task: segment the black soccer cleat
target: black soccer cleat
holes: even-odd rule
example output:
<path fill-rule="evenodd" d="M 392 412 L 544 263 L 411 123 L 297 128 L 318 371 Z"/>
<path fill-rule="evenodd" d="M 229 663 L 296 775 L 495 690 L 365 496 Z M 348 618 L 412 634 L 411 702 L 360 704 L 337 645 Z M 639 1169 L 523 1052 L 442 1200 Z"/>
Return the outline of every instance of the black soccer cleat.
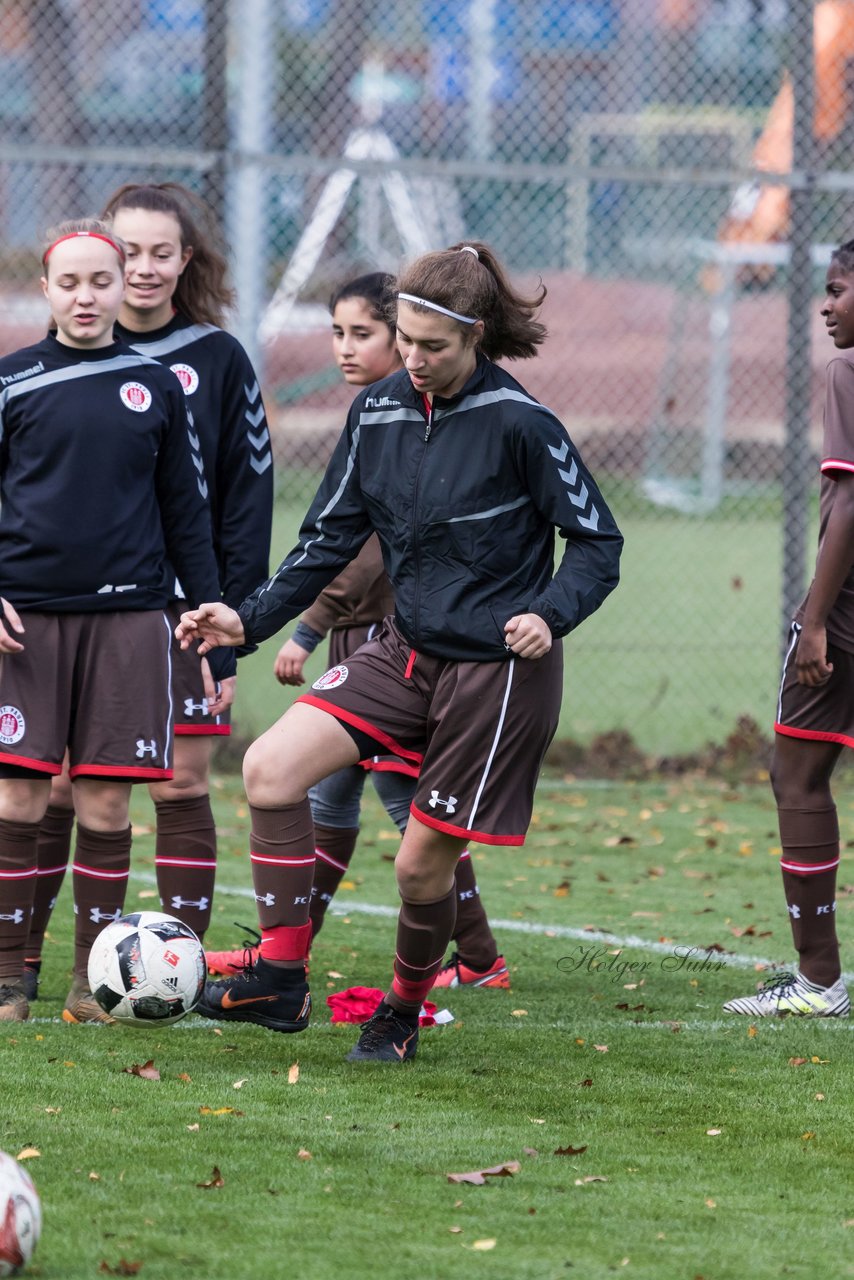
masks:
<path fill-rule="evenodd" d="M 300 971 L 278 969 L 259 959 L 254 964 L 248 965 L 238 974 L 216 981 L 206 983 L 202 996 L 194 1011 L 204 1017 L 224 1021 L 255 1023 L 275 1031 L 290 1033 L 303 1031 L 308 1025 L 311 1011 L 311 1000 L 308 984 Z M 300 974 L 300 980 L 287 982 L 282 975 L 295 973 Z"/>
<path fill-rule="evenodd" d="M 418 1020 L 413 1023 L 405 1020 L 383 1001 L 373 1016 L 361 1025 L 361 1034 L 358 1041 L 346 1057 L 348 1061 L 401 1062 L 415 1058 L 419 1034 Z"/>

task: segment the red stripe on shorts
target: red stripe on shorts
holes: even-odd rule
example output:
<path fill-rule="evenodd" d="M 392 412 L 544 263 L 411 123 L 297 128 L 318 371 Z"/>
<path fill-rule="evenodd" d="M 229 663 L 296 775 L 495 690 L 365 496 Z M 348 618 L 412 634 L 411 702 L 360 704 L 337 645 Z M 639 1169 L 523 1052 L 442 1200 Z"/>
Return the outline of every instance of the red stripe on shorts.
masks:
<path fill-rule="evenodd" d="M 173 769 L 162 769 L 113 766 L 107 765 L 82 764 L 72 767 L 69 771 L 69 777 L 73 779 L 78 776 L 101 776 L 126 778 L 132 781 L 136 779 L 142 782 L 173 779 L 174 773 Z"/>
<path fill-rule="evenodd" d="M 810 740 L 835 742 L 850 747 L 854 748 L 854 738 L 844 734 L 831 732 L 808 730 L 794 728 L 775 722 L 774 727 L 775 732 L 781 735 Z"/>
<path fill-rule="evenodd" d="M 214 725 L 210 726 L 202 725 L 182 725 L 176 725 L 174 731 L 176 736 L 181 735 L 209 736 L 220 735 L 230 735 L 231 731 L 231 725 Z"/>
<path fill-rule="evenodd" d="M 328 713 L 362 731 L 379 742 L 389 750 L 391 754 L 399 755 L 420 764 L 423 760 L 423 754 L 404 748 L 389 735 L 352 713 L 308 694 L 304 694 L 294 701 L 299 702 L 304 702 Z"/>
<path fill-rule="evenodd" d="M 389 762 L 385 757 L 374 757 L 374 758 L 360 762 L 361 767 L 367 771 L 378 772 L 393 772 L 416 778 L 420 775 L 419 766 L 405 762 Z"/>
<path fill-rule="evenodd" d="M 7 753 L 0 753 L 0 764 L 12 764 L 28 768 L 37 771 L 47 773 L 51 775 L 59 775 L 62 771 L 62 766 L 51 764 L 41 761 Z"/>
<path fill-rule="evenodd" d="M 424 813 L 413 803 L 411 807 L 411 813 L 425 825 L 451 835 L 464 839 L 492 845 L 522 845 L 525 840 L 525 835 L 498 835 L 482 832 L 469 828 L 458 827 L 445 821 Z"/>

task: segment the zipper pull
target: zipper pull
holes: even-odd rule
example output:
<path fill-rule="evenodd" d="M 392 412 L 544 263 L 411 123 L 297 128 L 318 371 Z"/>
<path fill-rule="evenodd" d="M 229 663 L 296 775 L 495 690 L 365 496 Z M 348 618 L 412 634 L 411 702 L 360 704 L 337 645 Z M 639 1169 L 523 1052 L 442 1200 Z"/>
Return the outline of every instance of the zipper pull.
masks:
<path fill-rule="evenodd" d="M 424 438 L 425 443 L 429 441 L 431 430 L 432 423 L 428 420 L 426 427 Z"/>

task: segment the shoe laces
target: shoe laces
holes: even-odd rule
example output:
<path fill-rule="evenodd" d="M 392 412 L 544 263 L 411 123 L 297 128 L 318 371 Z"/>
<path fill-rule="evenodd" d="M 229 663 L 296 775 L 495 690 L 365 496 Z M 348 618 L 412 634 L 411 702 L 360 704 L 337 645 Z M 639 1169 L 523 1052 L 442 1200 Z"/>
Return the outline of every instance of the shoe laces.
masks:
<path fill-rule="evenodd" d="M 368 1020 L 360 1024 L 361 1034 L 358 1045 L 363 1048 L 373 1048 L 383 1043 L 386 1039 L 391 1028 L 408 1036 L 414 1028 L 390 1012 L 379 1014 L 375 1014 Z"/>
<path fill-rule="evenodd" d="M 261 934 L 253 928 L 237 922 L 233 922 L 236 928 L 251 936 L 243 939 L 242 945 L 243 951 L 242 962 L 238 964 L 230 964 L 230 968 L 245 974 L 254 967 L 253 949 L 260 946 L 262 939 Z"/>
<path fill-rule="evenodd" d="M 782 993 L 794 984 L 797 980 L 797 975 L 789 971 L 785 971 L 780 973 L 776 974 L 765 980 L 761 989 L 761 994 L 769 994 Z"/>

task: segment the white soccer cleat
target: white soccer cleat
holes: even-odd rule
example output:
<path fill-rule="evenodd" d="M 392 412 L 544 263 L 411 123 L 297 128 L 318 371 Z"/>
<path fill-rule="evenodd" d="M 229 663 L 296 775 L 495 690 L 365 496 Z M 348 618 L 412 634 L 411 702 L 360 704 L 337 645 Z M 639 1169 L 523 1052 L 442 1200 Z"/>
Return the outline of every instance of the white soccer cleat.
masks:
<path fill-rule="evenodd" d="M 810 982 L 798 973 L 786 972 L 775 976 L 767 981 L 757 994 L 728 1001 L 723 1006 L 724 1011 L 755 1017 L 783 1017 L 790 1016 L 813 1017 L 847 1017 L 850 1011 L 850 1000 L 847 990 L 840 977 L 831 987 L 821 987 Z"/>

